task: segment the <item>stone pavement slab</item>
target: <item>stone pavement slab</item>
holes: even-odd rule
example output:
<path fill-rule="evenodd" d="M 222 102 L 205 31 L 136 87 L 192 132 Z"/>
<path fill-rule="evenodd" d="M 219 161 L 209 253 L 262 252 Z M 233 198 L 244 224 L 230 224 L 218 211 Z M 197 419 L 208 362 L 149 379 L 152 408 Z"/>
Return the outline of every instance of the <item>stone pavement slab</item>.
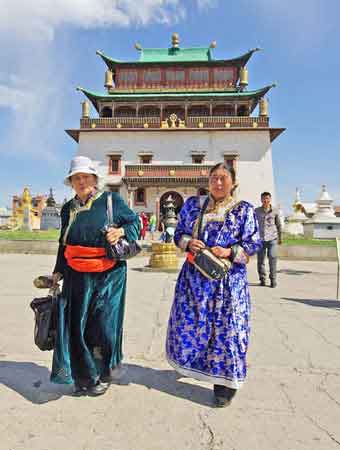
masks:
<path fill-rule="evenodd" d="M 96 398 L 74 398 L 70 396 L 71 387 L 49 384 L 49 369 L 51 365 L 51 352 L 41 352 L 33 346 L 33 315 L 28 306 L 32 298 L 43 293 L 32 286 L 32 279 L 37 275 L 49 273 L 54 263 L 53 256 L 2 254 L 0 258 L 1 287 L 0 304 L 0 450 L 247 450 L 331 450 L 340 448 L 340 301 L 335 300 L 336 286 L 336 264 L 329 262 L 280 262 L 279 285 L 276 289 L 258 287 L 254 261 L 249 264 L 249 277 L 252 299 L 252 336 L 248 355 L 249 369 L 248 379 L 230 407 L 223 409 L 213 409 L 211 387 L 205 383 L 178 377 L 164 360 L 164 345 L 167 321 L 177 274 L 141 272 L 141 268 L 147 264 L 147 258 L 136 258 L 129 263 L 127 304 L 125 326 L 125 365 L 127 372 L 120 385 L 112 385 L 104 397 Z"/>

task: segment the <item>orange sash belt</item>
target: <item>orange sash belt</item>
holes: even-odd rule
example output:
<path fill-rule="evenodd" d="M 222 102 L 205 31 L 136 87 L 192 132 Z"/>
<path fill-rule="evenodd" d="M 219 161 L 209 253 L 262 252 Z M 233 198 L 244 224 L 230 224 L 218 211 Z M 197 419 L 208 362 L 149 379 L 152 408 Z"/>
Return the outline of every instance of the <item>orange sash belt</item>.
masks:
<path fill-rule="evenodd" d="M 114 266 L 116 262 L 106 257 L 106 253 L 105 248 L 89 247 L 82 246 L 76 245 L 67 245 L 64 254 L 67 261 L 68 266 L 69 266 L 76 271 L 81 272 L 102 272 L 108 270 Z"/>
<path fill-rule="evenodd" d="M 193 253 L 189 252 L 188 251 L 186 259 L 189 263 L 194 264 L 195 256 Z"/>

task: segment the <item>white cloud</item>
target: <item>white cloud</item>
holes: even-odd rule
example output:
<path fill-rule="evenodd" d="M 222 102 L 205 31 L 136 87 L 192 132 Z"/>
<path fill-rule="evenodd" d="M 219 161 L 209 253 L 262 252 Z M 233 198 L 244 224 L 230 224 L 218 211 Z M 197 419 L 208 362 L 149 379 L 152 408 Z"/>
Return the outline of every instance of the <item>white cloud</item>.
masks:
<path fill-rule="evenodd" d="M 146 25 L 151 22 L 162 23 L 170 23 L 183 17 L 184 9 L 179 0 L 75 0 L 10 0 L 0 0 L 0 24 L 2 32 L 8 32 L 27 37 L 33 40 L 52 40 L 58 28 L 64 25 L 69 25 L 84 28 L 92 28 L 114 26 L 128 26 L 133 24 Z M 199 4 L 207 0 L 197 0 Z"/>

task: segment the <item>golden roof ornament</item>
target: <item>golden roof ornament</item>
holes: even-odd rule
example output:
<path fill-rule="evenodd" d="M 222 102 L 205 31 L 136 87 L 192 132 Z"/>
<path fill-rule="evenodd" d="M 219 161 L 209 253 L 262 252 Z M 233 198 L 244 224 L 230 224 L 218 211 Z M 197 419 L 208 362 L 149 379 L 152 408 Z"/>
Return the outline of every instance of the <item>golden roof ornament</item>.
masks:
<path fill-rule="evenodd" d="M 134 45 L 135 49 L 139 51 L 142 51 L 142 47 L 140 43 L 136 42 Z"/>
<path fill-rule="evenodd" d="M 108 69 L 105 73 L 105 81 L 104 86 L 108 89 L 112 88 L 113 86 L 113 75 L 112 71 Z"/>
<path fill-rule="evenodd" d="M 175 32 L 175 33 L 172 34 L 172 47 L 175 48 L 179 48 L 179 34 Z"/>
<path fill-rule="evenodd" d="M 213 40 L 210 45 L 211 50 L 212 49 L 216 48 L 217 44 L 217 41 L 215 40 Z"/>

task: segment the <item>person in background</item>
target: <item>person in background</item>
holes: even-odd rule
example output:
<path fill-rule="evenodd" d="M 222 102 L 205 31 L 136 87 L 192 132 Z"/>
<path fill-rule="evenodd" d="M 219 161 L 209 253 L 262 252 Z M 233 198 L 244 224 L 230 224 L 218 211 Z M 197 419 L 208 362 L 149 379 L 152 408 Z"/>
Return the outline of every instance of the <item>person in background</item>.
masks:
<path fill-rule="evenodd" d="M 149 224 L 149 229 L 151 236 L 151 240 L 154 240 L 154 234 L 156 230 L 157 220 L 155 213 L 152 213 L 150 217 Z"/>
<path fill-rule="evenodd" d="M 140 229 L 138 216 L 129 208 L 118 193 L 103 192 L 98 189 L 98 173 L 91 160 L 83 156 L 77 156 L 71 161 L 70 170 L 64 181 L 66 185 L 71 186 L 75 192 L 75 196 L 61 207 L 61 230 L 57 257 L 53 275 L 53 285 L 56 286 L 59 280 L 63 279 L 62 294 L 57 305 L 58 326 L 52 366 L 51 382 L 75 385 L 74 396 L 98 396 L 105 393 L 109 385 L 121 371 L 124 309 L 127 275 L 126 261 L 116 261 L 110 258 L 110 246 L 116 243 L 123 236 L 130 242 L 138 239 Z M 113 212 L 111 220 L 116 225 L 108 228 L 109 220 L 107 206 L 108 195 L 112 197 Z"/>
<path fill-rule="evenodd" d="M 148 217 L 143 210 L 140 215 L 142 222 L 141 237 L 142 240 L 145 240 L 146 236 L 146 233 L 148 229 L 148 226 L 149 222 Z"/>
<path fill-rule="evenodd" d="M 257 254 L 257 268 L 261 286 L 266 286 L 266 272 L 265 263 L 266 255 L 268 255 L 269 265 L 270 286 L 274 289 L 277 285 L 277 246 L 282 243 L 282 222 L 278 210 L 272 207 L 271 200 L 271 193 L 267 192 L 263 192 L 261 195 L 262 206 L 255 209 L 258 220 L 260 229 L 260 235 L 263 242 L 262 249 Z"/>

